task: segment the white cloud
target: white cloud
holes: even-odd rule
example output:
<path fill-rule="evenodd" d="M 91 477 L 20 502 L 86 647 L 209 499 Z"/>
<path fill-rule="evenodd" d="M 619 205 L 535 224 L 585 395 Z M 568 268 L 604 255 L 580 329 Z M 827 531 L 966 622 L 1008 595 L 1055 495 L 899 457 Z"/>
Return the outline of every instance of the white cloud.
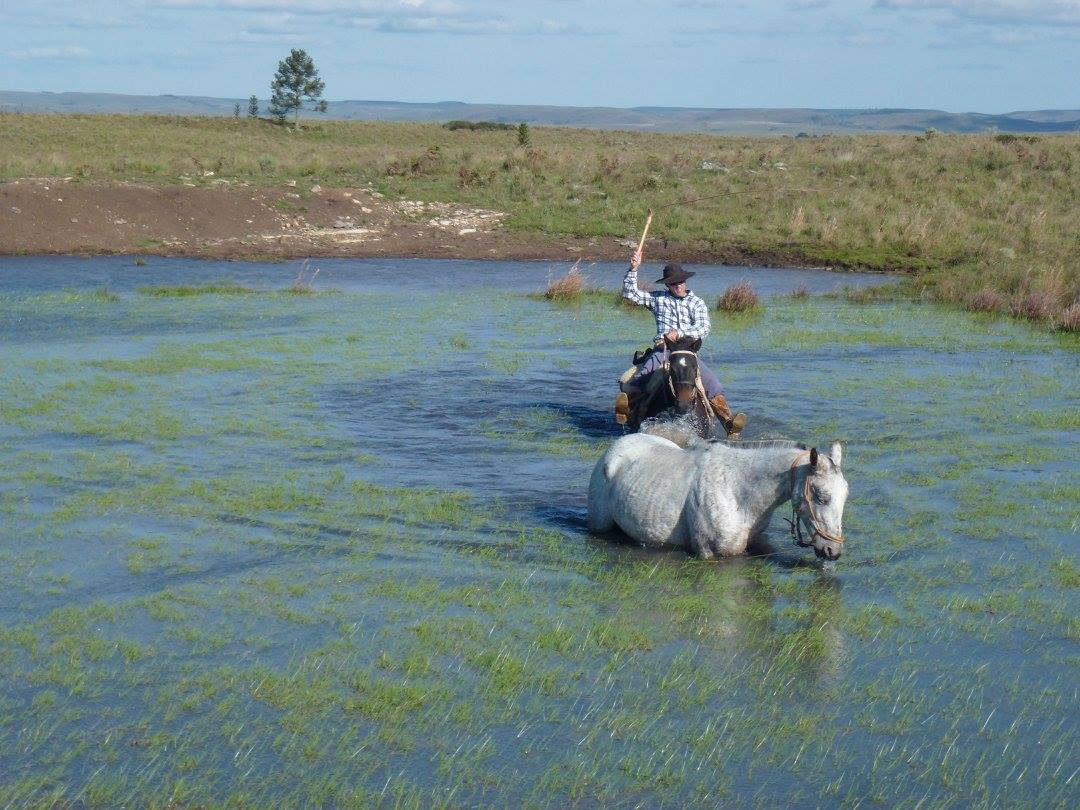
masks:
<path fill-rule="evenodd" d="M 387 19 L 373 25 L 374 30 L 383 33 L 420 34 L 485 35 L 547 36 L 552 35 L 580 35 L 602 32 L 596 31 L 587 31 L 579 26 L 556 21 L 546 20 L 535 23 L 519 23 L 501 19 L 461 18 L 409 18 Z"/>
<path fill-rule="evenodd" d="M 197 9 L 260 12 L 286 12 L 296 14 L 325 15 L 354 15 L 368 17 L 398 16 L 424 17 L 457 15 L 463 13 L 463 7 L 450 0 L 149 0 L 148 5 L 159 8 L 176 10 Z"/>
<path fill-rule="evenodd" d="M 243 27 L 242 38 L 246 41 L 277 39 L 287 31 L 287 27 L 303 19 L 332 18 L 334 25 L 365 29 L 388 34 L 502 35 L 534 36 L 599 34 L 604 31 L 585 29 L 578 25 L 555 20 L 513 21 L 500 14 L 486 14 L 468 8 L 452 0 L 149 0 L 150 4 L 164 10 L 203 10 L 230 11 L 259 16 Z"/>
<path fill-rule="evenodd" d="M 1080 0 L 876 0 L 875 5 L 880 8 L 902 11 L 946 11 L 964 19 L 991 24 L 1068 26 L 1080 25 Z"/>
<path fill-rule="evenodd" d="M 895 41 L 894 37 L 889 33 L 881 31 L 864 31 L 845 35 L 840 37 L 840 42 L 845 45 L 857 47 L 878 46 L 888 45 Z"/>
<path fill-rule="evenodd" d="M 79 46 L 65 46 L 63 47 L 33 47 L 24 49 L 8 51 L 7 56 L 12 59 L 41 59 L 48 60 L 79 59 L 88 57 L 93 54 L 89 49 Z"/>

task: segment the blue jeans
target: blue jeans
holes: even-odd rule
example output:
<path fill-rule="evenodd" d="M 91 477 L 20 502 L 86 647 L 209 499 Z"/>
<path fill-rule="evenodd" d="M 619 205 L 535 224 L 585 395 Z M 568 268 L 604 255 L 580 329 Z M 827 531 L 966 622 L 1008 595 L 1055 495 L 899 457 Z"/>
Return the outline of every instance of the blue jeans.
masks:
<path fill-rule="evenodd" d="M 643 387 L 645 383 L 645 378 L 654 371 L 661 368 L 667 359 L 667 350 L 655 350 L 638 366 L 638 370 L 629 382 L 639 387 Z M 698 361 L 699 373 L 707 398 L 711 399 L 718 394 L 724 393 L 720 383 L 716 376 L 699 356 Z"/>

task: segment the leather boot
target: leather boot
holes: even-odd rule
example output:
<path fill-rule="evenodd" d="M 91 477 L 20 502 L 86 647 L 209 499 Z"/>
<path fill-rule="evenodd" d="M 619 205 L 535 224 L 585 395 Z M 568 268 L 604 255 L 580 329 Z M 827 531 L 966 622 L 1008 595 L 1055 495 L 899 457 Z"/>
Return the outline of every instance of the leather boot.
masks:
<path fill-rule="evenodd" d="M 623 392 L 619 392 L 616 397 L 615 404 L 615 419 L 618 424 L 623 425 L 627 423 L 630 413 L 629 397 L 627 393 Z"/>
<path fill-rule="evenodd" d="M 747 418 L 745 414 L 741 412 L 733 414 L 723 394 L 717 394 L 710 401 L 713 411 L 720 420 L 724 427 L 729 437 L 736 438 L 746 424 Z"/>

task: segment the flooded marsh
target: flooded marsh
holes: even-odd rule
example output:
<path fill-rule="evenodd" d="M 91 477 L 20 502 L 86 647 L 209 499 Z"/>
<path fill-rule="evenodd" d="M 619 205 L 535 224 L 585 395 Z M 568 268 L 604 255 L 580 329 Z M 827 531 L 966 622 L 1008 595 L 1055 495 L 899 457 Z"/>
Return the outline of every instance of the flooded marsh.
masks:
<path fill-rule="evenodd" d="M 711 564 L 587 535 L 583 523 L 591 467 L 619 431 L 611 416 L 616 378 L 652 331 L 651 318 L 594 295 L 572 305 L 543 301 L 547 264 L 325 261 L 311 295 L 291 292 L 299 266 L 113 258 L 86 260 L 33 258 L 0 260 L 0 806 L 553 806 L 1075 806 L 1080 795 L 1080 736 L 1075 722 L 1080 654 L 1080 468 L 1080 345 L 1074 337 L 907 300 L 856 305 L 821 293 L 870 279 L 800 272 L 700 267 L 694 288 L 711 302 L 732 282 L 749 277 L 765 306 L 758 315 L 714 316 L 704 354 L 749 422 L 745 438 L 787 437 L 820 446 L 844 441 L 846 554 L 830 569 L 791 544 L 779 513 L 756 555 Z M 591 268 L 592 280 L 616 289 L 621 267 Z"/>

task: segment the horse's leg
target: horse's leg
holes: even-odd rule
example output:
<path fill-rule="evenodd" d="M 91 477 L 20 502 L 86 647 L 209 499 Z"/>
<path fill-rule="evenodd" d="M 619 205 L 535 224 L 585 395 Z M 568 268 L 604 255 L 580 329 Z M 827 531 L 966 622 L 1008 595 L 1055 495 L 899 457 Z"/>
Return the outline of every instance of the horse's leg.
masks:
<path fill-rule="evenodd" d="M 712 480 L 712 476 L 703 470 L 684 505 L 683 519 L 690 548 L 695 555 L 705 559 L 739 555 L 745 550 L 749 535 L 742 521 L 736 502 L 728 487 L 721 482 Z"/>

